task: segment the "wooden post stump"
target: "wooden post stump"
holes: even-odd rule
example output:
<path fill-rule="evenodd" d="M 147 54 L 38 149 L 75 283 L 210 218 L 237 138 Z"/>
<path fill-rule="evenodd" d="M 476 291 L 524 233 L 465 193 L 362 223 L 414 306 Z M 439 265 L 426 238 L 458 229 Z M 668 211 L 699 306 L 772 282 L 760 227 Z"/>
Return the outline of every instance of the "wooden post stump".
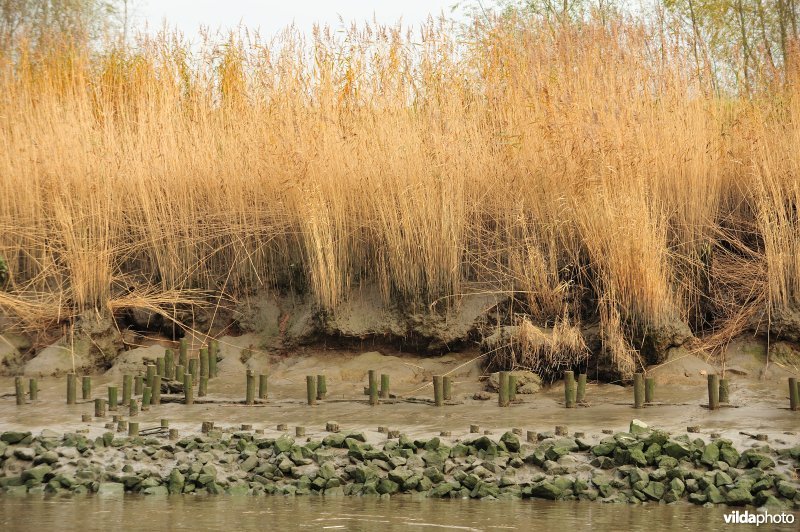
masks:
<path fill-rule="evenodd" d="M 108 398 L 108 409 L 112 411 L 117 411 L 118 391 L 116 386 L 108 386 L 107 390 Z"/>
<path fill-rule="evenodd" d="M 217 360 L 219 349 L 219 344 L 216 339 L 212 339 L 209 343 L 208 349 L 209 357 L 209 377 L 213 378 L 218 376 L 217 365 Z"/>
<path fill-rule="evenodd" d="M 268 399 L 268 374 L 259 374 L 259 399 Z"/>
<path fill-rule="evenodd" d="M 146 368 L 146 386 L 150 388 L 152 393 L 155 377 L 157 372 L 157 367 L 153 364 L 148 364 Z"/>
<path fill-rule="evenodd" d="M 585 402 L 587 375 L 584 373 L 580 373 L 577 378 L 576 395 L 576 402 L 580 404 L 586 403 Z"/>
<path fill-rule="evenodd" d="M 645 377 L 645 394 L 644 403 L 652 403 L 654 400 L 655 378 L 651 376 Z"/>
<path fill-rule="evenodd" d="M 15 385 L 16 405 L 20 406 L 25 404 L 25 397 L 23 384 L 22 377 L 17 376 L 15 379 Z"/>
<path fill-rule="evenodd" d="M 306 375 L 307 393 L 307 404 L 311 406 L 315 405 L 316 403 L 317 392 L 316 377 L 312 375 Z"/>
<path fill-rule="evenodd" d="M 246 372 L 246 395 L 245 402 L 248 406 L 254 404 L 255 392 L 255 375 L 254 370 L 248 369 Z"/>
<path fill-rule="evenodd" d="M 151 392 L 151 405 L 161 405 L 161 384 L 162 376 L 157 374 L 153 379 L 153 386 Z"/>
<path fill-rule="evenodd" d="M 71 405 L 76 403 L 76 375 L 73 373 L 67 373 L 67 404 Z"/>
<path fill-rule="evenodd" d="M 192 375 L 192 381 L 193 385 L 197 385 L 199 382 L 199 358 L 193 358 L 189 360 L 188 373 Z"/>
<path fill-rule="evenodd" d="M 92 382 L 92 378 L 89 376 L 82 376 L 82 399 L 87 400 L 91 399 Z"/>
<path fill-rule="evenodd" d="M 516 401 L 517 381 L 517 376 L 512 373 L 509 373 L 508 378 L 508 394 L 509 402 Z"/>
<path fill-rule="evenodd" d="M 644 381 L 642 373 L 634 373 L 634 408 L 638 409 L 643 408 L 644 404 Z"/>
<path fill-rule="evenodd" d="M 720 403 L 729 403 L 729 382 L 727 378 L 720 378 L 719 383 L 719 399 Z"/>
<path fill-rule="evenodd" d="M 317 375 L 316 380 L 316 396 L 317 400 L 325 400 L 327 393 L 326 375 Z"/>
<path fill-rule="evenodd" d="M 141 406 L 141 411 L 149 411 L 152 399 L 152 391 L 149 386 L 145 386 L 143 390 Z"/>
<path fill-rule="evenodd" d="M 132 394 L 132 388 L 133 380 L 132 375 L 128 374 L 123 375 L 122 398 L 122 405 L 127 406 L 131 400 Z"/>
<path fill-rule="evenodd" d="M 106 400 L 98 398 L 95 401 L 95 417 L 102 418 L 106 417 Z"/>
<path fill-rule="evenodd" d="M 188 368 L 188 340 L 185 338 L 181 338 L 179 345 L 179 362 L 184 368 Z"/>
<path fill-rule="evenodd" d="M 577 394 L 576 389 L 576 384 L 573 371 L 565 371 L 564 376 L 565 404 L 566 408 L 574 408 L 576 403 L 576 398 Z"/>
<path fill-rule="evenodd" d="M 174 351 L 169 348 L 165 349 L 164 364 L 164 377 L 168 380 L 175 380 L 175 364 Z"/>
<path fill-rule="evenodd" d="M 434 400 L 435 406 L 439 407 L 443 406 L 444 401 L 443 378 L 441 375 L 434 375 L 433 378 Z"/>
<path fill-rule="evenodd" d="M 184 397 L 185 395 L 184 403 L 187 405 L 192 405 L 194 402 L 193 392 L 192 375 L 188 373 L 184 375 Z"/>
<path fill-rule="evenodd" d="M 204 376 L 209 377 L 209 353 L 207 348 L 201 348 L 199 351 L 200 375 L 201 379 Z"/>
<path fill-rule="evenodd" d="M 800 397 L 798 387 L 797 378 L 791 376 L 788 380 L 789 387 L 790 405 L 790 409 L 793 411 L 797 411 L 800 407 Z"/>
<path fill-rule="evenodd" d="M 451 376 L 445 375 L 443 378 L 443 396 L 444 400 L 452 400 L 452 396 L 453 382 Z"/>
<path fill-rule="evenodd" d="M 387 374 L 380 374 L 380 398 L 386 399 L 390 399 L 390 376 Z"/>
<path fill-rule="evenodd" d="M 509 375 L 507 371 L 499 371 L 499 382 L 498 405 L 501 407 L 507 407 L 509 404 Z"/>
<path fill-rule="evenodd" d="M 373 406 L 377 405 L 379 401 L 378 400 L 379 395 L 378 390 L 378 383 L 377 374 L 375 370 L 369 370 L 368 375 L 369 400 L 369 404 Z"/>
<path fill-rule="evenodd" d="M 715 410 L 719 408 L 719 376 L 715 374 L 710 374 L 712 375 L 708 375 L 708 386 L 709 408 L 711 410 Z"/>
<path fill-rule="evenodd" d="M 36 401 L 38 398 L 38 380 L 35 378 L 29 378 L 29 397 L 31 401 Z"/>

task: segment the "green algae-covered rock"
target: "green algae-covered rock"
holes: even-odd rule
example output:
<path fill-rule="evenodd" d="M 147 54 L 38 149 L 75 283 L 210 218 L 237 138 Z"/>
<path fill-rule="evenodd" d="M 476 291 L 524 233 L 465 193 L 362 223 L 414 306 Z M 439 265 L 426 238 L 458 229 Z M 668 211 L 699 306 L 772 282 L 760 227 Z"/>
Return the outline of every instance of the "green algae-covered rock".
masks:
<path fill-rule="evenodd" d="M 454 485 L 448 482 L 444 482 L 432 488 L 429 492 L 429 497 L 435 498 L 439 498 L 447 496 L 455 487 Z"/>
<path fill-rule="evenodd" d="M 113 495 L 120 495 L 124 494 L 124 484 L 120 483 L 112 482 L 103 482 L 99 484 L 97 490 L 97 494 L 102 496 Z"/>
<path fill-rule="evenodd" d="M 478 498 L 497 497 L 501 491 L 497 485 L 487 482 L 480 481 L 473 489 L 469 495 L 473 498 Z"/>
<path fill-rule="evenodd" d="M 633 419 L 630 423 L 629 432 L 634 435 L 647 433 L 650 430 L 648 425 L 642 421 L 637 419 Z"/>
<path fill-rule="evenodd" d="M 752 502 L 753 498 L 750 492 L 743 488 L 737 488 L 739 487 L 729 490 L 724 494 L 724 498 L 725 502 L 729 505 L 738 506 L 750 504 Z"/>
<path fill-rule="evenodd" d="M 673 439 L 673 440 L 668 441 L 662 446 L 663 450 L 666 455 L 676 459 L 680 459 L 690 455 L 692 451 L 690 444 L 679 441 Z"/>
<path fill-rule="evenodd" d="M 720 504 L 725 502 L 725 498 L 721 491 L 714 485 L 710 485 L 706 488 L 704 493 L 707 501 L 713 504 Z"/>
<path fill-rule="evenodd" d="M 52 469 L 49 465 L 44 464 L 27 469 L 21 473 L 21 481 L 31 486 L 31 483 L 41 483 L 46 475 L 50 473 Z"/>
<path fill-rule="evenodd" d="M 290 450 L 294 444 L 294 440 L 290 437 L 285 435 L 283 435 L 276 439 L 273 445 L 276 453 L 282 453 L 290 451 Z"/>
<path fill-rule="evenodd" d="M 168 483 L 168 489 L 169 493 L 178 494 L 182 492 L 185 484 L 185 478 L 178 468 L 173 468 L 169 476 Z"/>
<path fill-rule="evenodd" d="M 504 445 L 508 451 L 513 452 L 519 452 L 520 448 L 520 441 L 517 435 L 512 432 L 506 432 L 501 436 L 500 440 Z"/>
<path fill-rule="evenodd" d="M 339 433 L 333 433 L 323 438 L 322 443 L 324 446 L 337 448 L 341 448 L 345 446 L 344 442 L 346 438 L 346 435 Z"/>
<path fill-rule="evenodd" d="M 642 490 L 649 500 L 658 501 L 662 499 L 666 490 L 664 483 L 652 481 Z"/>
<path fill-rule="evenodd" d="M 374 479 L 377 479 L 378 475 L 376 469 L 371 466 L 366 465 L 362 464 L 357 466 L 353 473 L 353 477 L 356 482 L 362 484 Z"/>
<path fill-rule="evenodd" d="M 613 453 L 617 446 L 616 441 L 610 438 L 606 438 L 597 445 L 591 448 L 591 453 L 597 456 L 609 456 Z"/>
<path fill-rule="evenodd" d="M 392 494 L 397 493 L 400 487 L 398 483 L 388 478 L 383 478 L 378 481 L 376 489 L 379 494 Z"/>
<path fill-rule="evenodd" d="M 550 500 L 556 500 L 562 497 L 563 491 L 551 482 L 543 481 L 532 486 L 531 491 L 531 495 L 534 497 Z"/>
<path fill-rule="evenodd" d="M 256 454 L 252 454 L 246 458 L 240 465 L 240 469 L 243 471 L 248 472 L 255 468 L 259 462 L 258 456 Z"/>
<path fill-rule="evenodd" d="M 702 455 L 700 459 L 701 463 L 702 463 L 710 467 L 715 467 L 720 458 L 720 449 L 715 445 L 707 445 L 704 449 Z"/>
<path fill-rule="evenodd" d="M 19 444 L 31 436 L 31 432 L 8 431 L 1 434 L 0 437 L 0 441 L 4 442 L 11 445 Z"/>

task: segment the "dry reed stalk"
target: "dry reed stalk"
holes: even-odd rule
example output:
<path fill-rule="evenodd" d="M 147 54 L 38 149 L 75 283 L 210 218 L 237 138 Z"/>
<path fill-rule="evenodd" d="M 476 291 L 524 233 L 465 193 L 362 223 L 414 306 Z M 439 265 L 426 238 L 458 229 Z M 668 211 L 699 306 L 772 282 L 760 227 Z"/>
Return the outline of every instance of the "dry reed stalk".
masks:
<path fill-rule="evenodd" d="M 0 250 L 12 276 L 0 298 L 0 310 L 19 317 L 28 328 L 45 327 L 89 309 L 116 311 L 132 304 L 168 314 L 169 305 L 197 303 L 199 294 L 243 295 L 262 287 L 290 288 L 306 294 L 331 313 L 361 283 L 376 283 L 386 300 L 425 304 L 474 290 L 503 292 L 524 300 L 525 311 L 535 322 L 566 327 L 555 341 L 575 357 L 571 328 L 585 317 L 599 319 L 606 350 L 627 375 L 639 366 L 633 332 L 671 321 L 691 321 L 697 330 L 744 324 L 737 309 L 800 307 L 800 226 L 797 222 L 800 100 L 795 84 L 764 88 L 766 97 L 750 99 L 708 92 L 692 68 L 680 32 L 664 34 L 631 19 L 590 20 L 554 31 L 533 19 L 497 20 L 462 37 L 441 21 L 429 24 L 416 35 L 396 27 L 353 27 L 340 35 L 322 27 L 309 41 L 288 30 L 269 43 L 248 32 L 209 37 L 194 49 L 173 34 L 143 39 L 133 48 L 95 51 L 61 42 L 0 57 Z M 722 286 L 753 275 L 737 262 L 743 255 L 720 259 L 736 231 L 754 231 L 745 247 L 769 293 L 767 299 L 732 297 Z M 748 217 L 757 223 L 738 227 L 724 225 Z"/>

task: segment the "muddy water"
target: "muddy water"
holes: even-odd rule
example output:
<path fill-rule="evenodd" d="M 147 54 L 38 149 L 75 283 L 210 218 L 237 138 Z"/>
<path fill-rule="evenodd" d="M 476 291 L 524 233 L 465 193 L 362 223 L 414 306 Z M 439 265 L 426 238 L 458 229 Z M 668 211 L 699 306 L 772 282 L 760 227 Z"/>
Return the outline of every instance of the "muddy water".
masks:
<path fill-rule="evenodd" d="M 645 530 L 650 531 L 748 529 L 749 525 L 726 525 L 723 515 L 731 510 L 720 508 L 702 508 L 686 505 L 647 505 L 639 506 L 535 501 L 447 501 L 398 497 L 387 500 L 367 498 L 348 498 L 340 499 L 268 497 L 264 498 L 198 497 L 185 496 L 154 498 L 128 495 L 116 498 L 90 496 L 86 497 L 46 498 L 32 496 L 18 497 L 0 497 L 0 530 L 166 530 L 353 530 L 357 531 L 486 530 L 594 530 L 598 531 Z M 761 526 L 762 530 L 796 530 L 792 524 L 785 527 Z"/>

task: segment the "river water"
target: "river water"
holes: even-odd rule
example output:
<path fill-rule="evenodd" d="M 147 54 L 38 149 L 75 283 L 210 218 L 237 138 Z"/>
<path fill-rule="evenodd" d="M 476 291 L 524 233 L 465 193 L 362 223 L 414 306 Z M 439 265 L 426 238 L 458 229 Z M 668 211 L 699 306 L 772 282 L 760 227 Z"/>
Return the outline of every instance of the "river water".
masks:
<path fill-rule="evenodd" d="M 53 497 L 0 495 L 0 531 L 21 530 L 218 530 L 234 531 L 249 530 L 351 530 L 355 531 L 496 530 L 533 530 L 567 532 L 581 530 L 604 531 L 637 530 L 657 531 L 746 530 L 752 526 L 726 524 L 723 516 L 732 509 L 696 507 L 686 504 L 664 505 L 651 504 L 639 506 L 579 502 L 439 500 L 396 497 L 389 500 L 370 498 L 339 498 L 335 499 L 270 497 L 195 497 L 191 496 L 149 497 L 129 495 L 117 497 L 85 496 Z M 779 527 L 763 525 L 760 530 L 797 530 L 797 524 Z"/>

